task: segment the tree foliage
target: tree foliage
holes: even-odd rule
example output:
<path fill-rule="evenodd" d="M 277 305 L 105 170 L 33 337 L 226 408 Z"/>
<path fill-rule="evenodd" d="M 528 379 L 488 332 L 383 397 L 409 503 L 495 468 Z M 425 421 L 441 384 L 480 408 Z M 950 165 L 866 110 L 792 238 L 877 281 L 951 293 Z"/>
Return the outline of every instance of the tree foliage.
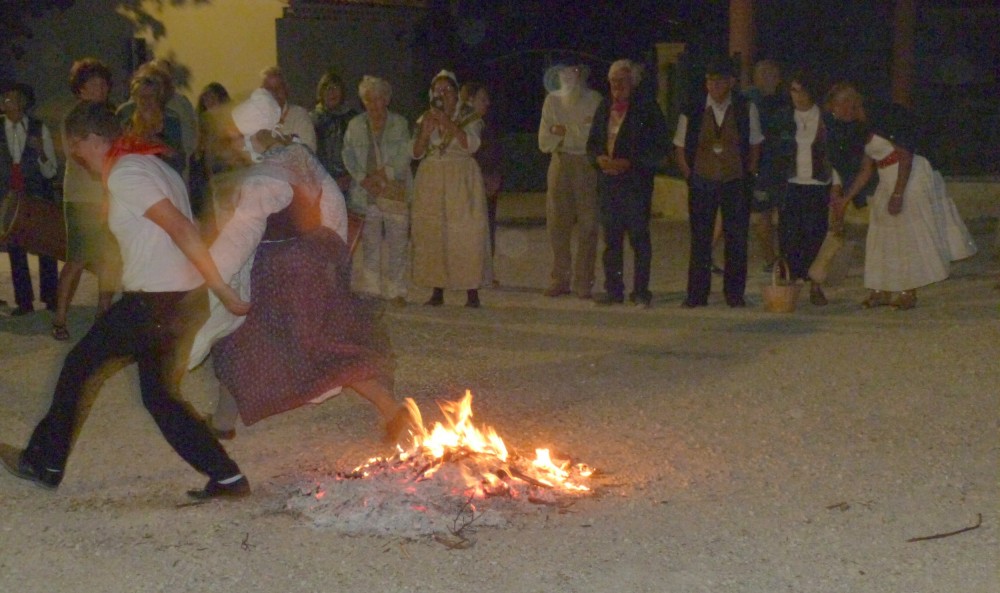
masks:
<path fill-rule="evenodd" d="M 19 57 L 24 51 L 20 41 L 31 39 L 33 35 L 30 25 L 31 20 L 42 16 L 52 10 L 64 10 L 73 5 L 75 0 L 0 0 L 0 37 L 8 47 L 15 57 Z"/>

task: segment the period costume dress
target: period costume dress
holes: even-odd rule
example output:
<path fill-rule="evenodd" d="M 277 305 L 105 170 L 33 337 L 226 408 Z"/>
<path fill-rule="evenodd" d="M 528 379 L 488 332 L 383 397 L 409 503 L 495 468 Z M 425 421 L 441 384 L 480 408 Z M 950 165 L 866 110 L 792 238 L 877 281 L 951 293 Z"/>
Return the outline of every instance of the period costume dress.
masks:
<path fill-rule="evenodd" d="M 873 134 L 865 146 L 865 154 L 874 160 L 878 173 L 878 185 L 870 200 L 870 217 L 867 237 L 864 282 L 866 288 L 883 291 L 902 291 L 914 289 L 948 278 L 950 262 L 968 257 L 976 253 L 976 247 L 954 204 L 945 192 L 943 180 L 924 157 L 914 154 L 911 172 L 904 191 L 902 210 L 897 216 L 888 213 L 888 203 L 895 188 L 899 166 L 895 146 L 881 135 Z"/>
<path fill-rule="evenodd" d="M 459 105 L 452 119 L 465 131 L 467 138 L 466 148 L 449 136 L 442 137 L 436 129 L 431 135 L 429 145 L 417 171 L 411 214 L 411 236 L 413 248 L 412 271 L 413 283 L 419 286 L 453 289 L 477 289 L 483 284 L 488 248 L 487 206 L 483 179 L 479 167 L 472 155 L 479 149 L 482 120 L 468 106 Z"/>
<path fill-rule="evenodd" d="M 263 160 L 242 174 L 231 218 L 225 221 L 211 252 L 224 278 L 234 278 L 253 305 L 241 324 L 231 317 L 229 327 L 215 320 L 221 313 L 217 307 L 203 332 L 230 333 L 212 347 L 215 372 L 235 399 L 243 422 L 248 425 L 311 401 L 341 386 L 373 378 L 392 386 L 392 359 L 388 337 L 378 320 L 380 310 L 376 301 L 358 297 L 350 292 L 350 256 L 346 243 L 347 221 L 344 199 L 335 182 L 307 147 L 296 143 L 275 146 L 263 153 Z"/>

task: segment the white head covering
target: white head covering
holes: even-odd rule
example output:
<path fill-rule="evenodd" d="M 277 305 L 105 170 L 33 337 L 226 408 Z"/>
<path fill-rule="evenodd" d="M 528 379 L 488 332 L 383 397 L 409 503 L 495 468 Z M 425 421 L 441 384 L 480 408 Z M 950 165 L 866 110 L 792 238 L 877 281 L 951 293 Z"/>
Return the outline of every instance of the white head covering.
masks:
<path fill-rule="evenodd" d="M 431 81 L 431 88 L 429 91 L 429 96 L 433 101 L 434 95 L 433 86 L 436 81 L 441 78 L 446 78 L 450 80 L 454 85 L 456 89 L 459 87 L 456 75 L 452 72 L 445 69 L 443 69 L 433 77 Z"/>
<path fill-rule="evenodd" d="M 247 100 L 234 107 L 232 111 L 232 118 L 240 132 L 245 136 L 250 136 L 261 130 L 274 130 L 278 124 L 281 116 L 281 108 L 270 92 L 262 88 L 257 88 Z"/>

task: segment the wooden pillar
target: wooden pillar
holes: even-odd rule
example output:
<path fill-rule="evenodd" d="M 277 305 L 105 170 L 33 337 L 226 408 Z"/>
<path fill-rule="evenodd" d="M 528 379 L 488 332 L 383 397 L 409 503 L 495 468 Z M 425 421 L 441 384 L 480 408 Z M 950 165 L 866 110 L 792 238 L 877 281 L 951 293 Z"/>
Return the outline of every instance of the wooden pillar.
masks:
<path fill-rule="evenodd" d="M 751 84 L 752 78 L 752 69 L 755 51 L 755 41 L 753 17 L 753 0 L 730 0 L 729 17 L 729 55 L 739 55 L 740 83 L 745 88 Z"/>
<path fill-rule="evenodd" d="M 916 0 L 895 0 L 894 6 L 892 60 L 890 65 L 891 95 L 893 102 L 912 109 L 912 91 L 914 82 L 915 60 L 914 56 L 916 17 Z"/>

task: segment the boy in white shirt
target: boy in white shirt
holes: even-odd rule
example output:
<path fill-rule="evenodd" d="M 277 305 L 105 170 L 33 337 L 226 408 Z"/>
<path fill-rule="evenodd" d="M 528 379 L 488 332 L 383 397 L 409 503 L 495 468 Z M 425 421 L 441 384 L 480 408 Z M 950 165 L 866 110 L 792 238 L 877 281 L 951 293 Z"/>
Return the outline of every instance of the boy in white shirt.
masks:
<path fill-rule="evenodd" d="M 211 479 L 204 488 L 187 492 L 196 499 L 249 495 L 249 483 L 204 423 L 195 417 L 178 395 L 193 334 L 208 315 L 206 284 L 234 314 L 245 314 L 250 308 L 221 278 L 192 220 L 183 179 L 156 155 L 163 146 L 121 141 L 119 128 L 113 112 L 105 105 L 82 103 L 66 117 L 65 130 L 71 155 L 92 172 L 104 176 L 109 196 L 109 227 L 121 246 L 123 265 L 123 296 L 94 325 L 66 357 L 48 413 L 36 427 L 24 451 L 0 444 L 0 460 L 11 474 L 51 490 L 59 486 L 79 422 L 79 404 L 90 384 L 106 363 L 126 356 L 138 363 L 142 401 L 170 445 L 184 460 Z"/>

